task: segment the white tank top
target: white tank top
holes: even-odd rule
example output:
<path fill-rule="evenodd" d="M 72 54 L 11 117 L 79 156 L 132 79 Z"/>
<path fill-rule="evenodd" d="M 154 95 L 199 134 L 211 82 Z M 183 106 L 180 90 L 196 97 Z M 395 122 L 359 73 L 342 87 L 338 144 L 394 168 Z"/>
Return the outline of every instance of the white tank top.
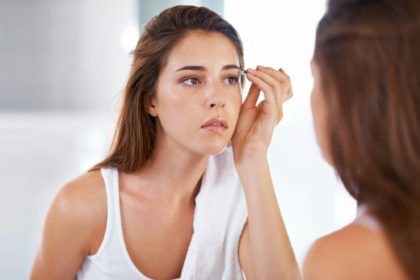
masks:
<path fill-rule="evenodd" d="M 196 198 L 193 226 L 193 233 L 185 259 L 180 279 L 243 279 L 242 270 L 239 263 L 238 250 L 239 239 L 247 218 L 247 210 L 243 191 L 233 161 L 232 150 L 230 147 L 218 155 L 210 156 L 199 193 Z M 126 280 L 137 279 L 146 280 L 150 279 L 137 269 L 129 255 L 124 241 L 121 220 L 119 194 L 118 173 L 116 169 L 102 168 L 101 173 L 105 183 L 107 202 L 107 220 L 104 238 L 96 254 L 86 256 L 78 273 L 76 279 L 81 280 L 101 280 L 122 279 Z"/>
<path fill-rule="evenodd" d="M 354 223 L 358 224 L 373 231 L 380 231 L 381 229 L 380 223 L 370 214 L 366 206 L 360 205 L 362 206 L 358 206 L 357 211 L 356 218 L 354 221 Z"/>

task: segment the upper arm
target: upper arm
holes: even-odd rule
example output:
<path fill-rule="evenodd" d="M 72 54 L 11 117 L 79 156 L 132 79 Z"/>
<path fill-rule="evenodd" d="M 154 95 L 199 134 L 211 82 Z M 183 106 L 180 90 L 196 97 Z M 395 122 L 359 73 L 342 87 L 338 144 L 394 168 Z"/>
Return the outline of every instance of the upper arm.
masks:
<path fill-rule="evenodd" d="M 253 273 L 253 272 L 250 243 L 248 222 L 246 223 L 243 229 L 239 243 L 239 257 L 240 265 L 245 275 L 247 280 L 251 280 L 255 279 Z"/>
<path fill-rule="evenodd" d="M 31 279 L 74 279 L 79 268 L 84 258 L 89 252 L 91 243 L 96 228 L 95 210 L 92 206 L 91 196 L 86 192 L 88 191 L 79 180 L 65 185 L 58 193 L 54 199 L 49 209 L 46 219 L 40 248 L 35 259 L 31 275 Z"/>

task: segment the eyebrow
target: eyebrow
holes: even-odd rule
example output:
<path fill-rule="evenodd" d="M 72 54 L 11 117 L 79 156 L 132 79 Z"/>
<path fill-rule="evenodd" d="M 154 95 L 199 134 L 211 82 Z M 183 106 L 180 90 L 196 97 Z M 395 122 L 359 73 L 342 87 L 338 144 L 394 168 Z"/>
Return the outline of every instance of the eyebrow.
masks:
<path fill-rule="evenodd" d="M 176 70 L 175 72 L 187 70 L 200 71 L 204 71 L 207 69 L 203 66 L 195 65 L 186 65 L 188 66 L 184 66 Z M 234 64 L 230 64 L 222 67 L 222 70 L 226 70 L 235 69 L 241 70 L 242 69 L 238 66 Z"/>

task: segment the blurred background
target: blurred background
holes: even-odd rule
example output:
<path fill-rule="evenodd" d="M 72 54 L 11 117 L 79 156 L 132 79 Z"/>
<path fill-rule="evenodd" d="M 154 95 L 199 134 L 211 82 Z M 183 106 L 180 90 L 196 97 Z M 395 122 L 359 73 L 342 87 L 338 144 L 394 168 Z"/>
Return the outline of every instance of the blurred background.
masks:
<path fill-rule="evenodd" d="M 236 0 L 215 1 L 89 0 L 0 0 L 0 279 L 24 279 L 28 278 L 35 253 L 40 242 L 45 215 L 55 194 L 63 184 L 85 171 L 104 156 L 108 150 L 118 114 L 120 97 L 126 81 L 131 61 L 130 51 L 134 49 L 145 22 L 165 8 L 178 4 L 189 4 L 207 6 L 222 15 L 237 28 L 244 42 L 246 67 L 254 67 L 259 64 L 285 69 L 292 78 L 294 96 L 285 106 L 285 115 L 274 135 L 269 157 L 277 195 L 290 237 L 300 265 L 311 243 L 319 237 L 339 228 L 354 218 L 356 207 L 355 203 L 347 194 L 331 168 L 322 158 L 316 143 L 312 123 L 309 99 L 312 83 L 309 63 L 312 55 L 316 25 L 325 10 L 325 0 L 240 1 Z"/>

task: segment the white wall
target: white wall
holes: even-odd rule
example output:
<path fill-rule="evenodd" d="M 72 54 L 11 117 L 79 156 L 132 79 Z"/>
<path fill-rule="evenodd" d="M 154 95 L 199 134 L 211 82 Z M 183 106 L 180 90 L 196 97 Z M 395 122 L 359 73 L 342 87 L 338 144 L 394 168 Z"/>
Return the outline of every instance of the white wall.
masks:
<path fill-rule="evenodd" d="M 27 279 L 35 253 L 41 239 L 41 234 L 46 212 L 53 197 L 60 187 L 66 182 L 85 171 L 101 158 L 107 150 L 110 142 L 114 122 L 110 117 L 103 114 L 79 113 L 39 113 L 0 113 L 0 240 L 0 279 Z"/>
<path fill-rule="evenodd" d="M 0 110 L 107 110 L 114 100 L 116 95 L 121 89 L 126 78 L 130 59 L 128 52 L 121 47 L 121 34 L 129 26 L 136 25 L 137 9 L 135 0 L 126 1 L 104 0 L 35 0 L 0 0 Z"/>

